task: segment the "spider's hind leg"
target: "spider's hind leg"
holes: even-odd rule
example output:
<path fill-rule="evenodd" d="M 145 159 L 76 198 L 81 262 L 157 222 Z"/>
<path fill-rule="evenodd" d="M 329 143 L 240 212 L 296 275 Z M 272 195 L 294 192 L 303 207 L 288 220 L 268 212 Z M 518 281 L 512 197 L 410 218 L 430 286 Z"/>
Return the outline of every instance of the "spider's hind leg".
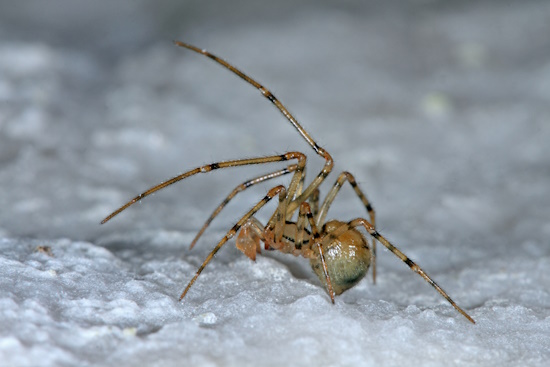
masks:
<path fill-rule="evenodd" d="M 315 217 L 315 223 L 319 226 L 324 222 L 328 211 L 337 194 L 346 181 L 351 185 L 356 194 L 362 202 L 369 216 L 371 225 L 375 228 L 375 211 L 364 193 L 359 187 L 354 177 L 351 173 L 344 171 L 338 177 L 332 188 L 327 195 L 321 207 Z M 373 272 L 373 283 L 376 283 L 376 242 L 373 237 L 371 249 L 371 261 Z"/>
<path fill-rule="evenodd" d="M 422 277 L 427 282 L 443 297 L 461 314 L 469 321 L 475 324 L 474 319 L 454 302 L 446 292 L 430 277 L 426 274 L 422 268 L 391 243 L 376 230 L 373 225 L 363 218 L 358 218 L 351 221 L 337 229 L 332 234 L 336 236 L 356 227 L 363 226 L 369 234 L 383 245 L 407 265 L 408 265 L 410 269 Z"/>

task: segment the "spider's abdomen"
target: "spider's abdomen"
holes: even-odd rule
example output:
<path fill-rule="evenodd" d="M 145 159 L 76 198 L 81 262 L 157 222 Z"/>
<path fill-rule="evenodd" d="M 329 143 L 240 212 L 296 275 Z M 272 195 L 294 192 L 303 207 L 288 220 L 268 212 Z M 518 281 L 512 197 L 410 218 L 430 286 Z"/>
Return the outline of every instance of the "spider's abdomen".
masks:
<path fill-rule="evenodd" d="M 358 231 L 354 229 L 350 229 L 333 239 L 328 245 L 323 245 L 323 250 L 328 272 L 333 288 L 335 294 L 338 295 L 357 284 L 366 274 L 370 265 L 371 259 L 371 252 L 363 235 Z M 327 288 L 325 276 L 320 258 L 317 257 L 310 260 L 312 268 L 319 278 L 322 284 Z M 346 223 L 338 221 L 330 221 L 325 224 L 324 232 L 329 234 L 337 228 Z"/>

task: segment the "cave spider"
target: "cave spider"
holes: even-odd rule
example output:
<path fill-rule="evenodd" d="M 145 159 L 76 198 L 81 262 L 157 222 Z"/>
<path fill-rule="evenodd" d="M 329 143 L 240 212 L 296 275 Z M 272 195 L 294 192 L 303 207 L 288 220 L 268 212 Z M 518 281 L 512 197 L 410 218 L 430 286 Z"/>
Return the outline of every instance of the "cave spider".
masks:
<path fill-rule="evenodd" d="M 264 250 L 276 250 L 309 259 L 312 268 L 326 289 L 333 303 L 335 297 L 358 283 L 366 274 L 371 263 L 373 267 L 373 282 L 376 278 L 375 254 L 377 241 L 398 257 L 432 286 L 461 314 L 471 322 L 476 322 L 448 296 L 446 292 L 431 279 L 419 266 L 393 245 L 375 229 L 375 211 L 350 172 L 342 172 L 319 207 L 319 187 L 333 169 L 333 160 L 330 154 L 316 143 L 280 101 L 266 88 L 230 64 L 207 51 L 179 41 L 173 41 L 178 46 L 183 47 L 208 57 L 234 73 L 259 90 L 263 96 L 273 103 L 319 156 L 325 160 L 324 166 L 316 177 L 308 186 L 304 187 L 306 156 L 299 152 L 290 152 L 280 155 L 217 162 L 201 166 L 174 177 L 151 188 L 134 198 L 106 217 L 101 223 L 105 223 L 133 204 L 155 192 L 193 175 L 231 167 L 293 161 L 284 168 L 251 179 L 237 186 L 212 213 L 191 243 L 191 249 L 211 222 L 235 195 L 252 186 L 288 174 L 293 173 L 289 186 L 278 185 L 274 187 L 233 226 L 208 255 L 184 290 L 179 299 L 183 299 L 206 266 L 225 243 L 237 234 L 236 247 L 253 261 L 261 250 L 260 243 L 264 242 Z M 346 222 L 335 220 L 325 221 L 328 210 L 339 191 L 346 182 L 350 184 L 367 211 L 370 221 L 363 218 L 359 218 Z M 279 203 L 275 211 L 265 226 L 254 216 L 262 207 L 278 195 Z M 358 228 L 363 227 L 372 238 L 372 247 Z M 297 212 L 297 221 L 291 221 Z"/>

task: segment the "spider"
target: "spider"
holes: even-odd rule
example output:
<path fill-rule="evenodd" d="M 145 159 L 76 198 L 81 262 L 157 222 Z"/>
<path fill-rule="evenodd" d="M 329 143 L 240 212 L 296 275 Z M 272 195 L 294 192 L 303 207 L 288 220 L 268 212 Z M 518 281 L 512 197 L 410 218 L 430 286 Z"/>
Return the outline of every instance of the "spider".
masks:
<path fill-rule="evenodd" d="M 429 277 L 420 267 L 379 233 L 375 227 L 375 211 L 351 173 L 343 171 L 319 206 L 319 187 L 331 172 L 334 164 L 331 155 L 316 142 L 287 109 L 268 89 L 226 61 L 205 50 L 180 41 L 173 41 L 176 45 L 206 56 L 235 74 L 259 90 L 263 96 L 273 103 L 311 147 L 325 162 L 322 169 L 309 185 L 304 187 L 306 160 L 306 154 L 295 151 L 279 155 L 216 162 L 192 169 L 157 185 L 140 194 L 107 216 L 100 224 L 105 223 L 130 206 L 155 192 L 191 176 L 220 169 L 248 165 L 260 165 L 277 162 L 288 162 L 286 167 L 251 179 L 237 186 L 212 213 L 191 243 L 191 249 L 211 222 L 229 202 L 239 193 L 254 185 L 292 173 L 292 177 L 288 187 L 280 185 L 274 187 L 233 226 L 211 251 L 181 294 L 180 301 L 184 298 L 203 270 L 223 246 L 238 233 L 235 246 L 253 261 L 260 252 L 262 241 L 266 250 L 275 250 L 309 259 L 312 268 L 329 294 L 332 304 L 336 296 L 356 285 L 366 275 L 371 263 L 373 268 L 373 283 L 376 279 L 376 240 L 383 245 L 423 278 L 461 314 L 471 322 L 476 322 L 448 296 L 446 292 Z M 347 222 L 336 220 L 325 221 L 327 212 L 341 188 L 347 181 L 368 212 L 369 220 L 360 217 Z M 254 215 L 267 203 L 277 196 L 280 203 L 265 226 Z M 372 239 L 372 247 L 360 230 L 362 226 Z"/>

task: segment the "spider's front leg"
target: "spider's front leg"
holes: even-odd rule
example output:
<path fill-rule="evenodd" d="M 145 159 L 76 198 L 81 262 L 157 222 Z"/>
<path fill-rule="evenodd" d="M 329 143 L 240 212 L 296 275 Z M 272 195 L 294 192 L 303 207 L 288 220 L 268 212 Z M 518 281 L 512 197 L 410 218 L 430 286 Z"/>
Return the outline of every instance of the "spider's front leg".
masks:
<path fill-rule="evenodd" d="M 203 263 L 198 269 L 195 275 L 188 284 L 182 293 L 179 299 L 182 300 L 209 262 L 213 259 L 215 254 L 222 248 L 225 243 L 235 236 L 236 233 L 264 206 L 273 198 L 278 195 L 283 198 L 286 198 L 286 187 L 280 185 L 273 188 L 248 212 L 235 224 L 219 242 L 206 258 Z"/>

